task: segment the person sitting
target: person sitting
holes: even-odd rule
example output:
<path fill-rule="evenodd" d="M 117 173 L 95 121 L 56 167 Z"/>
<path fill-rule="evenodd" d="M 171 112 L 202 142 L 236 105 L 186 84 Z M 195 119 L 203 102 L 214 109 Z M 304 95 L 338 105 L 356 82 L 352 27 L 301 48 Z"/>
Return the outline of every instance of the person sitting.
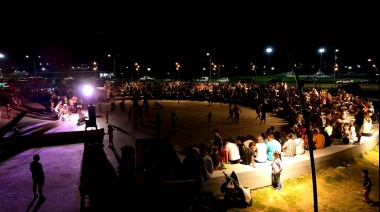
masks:
<path fill-rule="evenodd" d="M 296 145 L 296 153 L 294 154 L 298 155 L 301 155 L 305 153 L 305 144 L 303 139 L 302 138 L 302 134 L 300 133 L 298 133 L 297 136 L 296 140 L 295 138 L 294 141 Z"/>
<path fill-rule="evenodd" d="M 314 144 L 316 149 L 323 149 L 325 144 L 325 138 L 323 134 L 319 133 L 319 130 L 318 129 L 314 129 L 313 131 L 314 139 Z"/>
<path fill-rule="evenodd" d="M 293 134 L 289 133 L 285 135 L 286 140 L 282 147 L 282 156 L 287 157 L 291 157 L 295 156 L 296 152 L 296 144 L 294 140 L 292 139 L 292 135 Z"/>
<path fill-rule="evenodd" d="M 365 115 L 363 124 L 361 128 L 362 134 L 362 136 L 372 136 L 373 132 L 374 134 L 375 129 L 373 125 L 372 124 L 372 119 L 371 119 L 369 111 L 365 112 Z"/>
<path fill-rule="evenodd" d="M 257 136 L 257 142 L 255 146 L 256 146 L 256 157 L 254 158 L 255 162 L 259 163 L 263 163 L 267 162 L 267 146 L 264 142 L 264 140 L 262 136 L 260 135 L 261 136 Z"/>
<path fill-rule="evenodd" d="M 235 164 L 239 163 L 240 159 L 239 149 L 237 145 L 233 142 L 228 139 L 225 140 L 226 156 L 227 160 L 227 164 Z"/>
<path fill-rule="evenodd" d="M 215 170 L 222 170 L 222 166 L 221 165 L 222 161 L 221 156 L 219 153 L 219 151 L 217 147 L 214 147 L 212 150 L 212 154 L 210 156 L 213 162 L 214 171 Z"/>

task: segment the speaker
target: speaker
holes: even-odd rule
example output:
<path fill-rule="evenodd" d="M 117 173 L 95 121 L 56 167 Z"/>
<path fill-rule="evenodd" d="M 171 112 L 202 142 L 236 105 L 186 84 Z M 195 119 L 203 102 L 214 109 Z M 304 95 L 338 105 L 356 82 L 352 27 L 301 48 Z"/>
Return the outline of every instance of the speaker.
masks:
<path fill-rule="evenodd" d="M 88 105 L 88 110 L 89 120 L 91 121 L 96 120 L 96 110 L 94 105 Z"/>

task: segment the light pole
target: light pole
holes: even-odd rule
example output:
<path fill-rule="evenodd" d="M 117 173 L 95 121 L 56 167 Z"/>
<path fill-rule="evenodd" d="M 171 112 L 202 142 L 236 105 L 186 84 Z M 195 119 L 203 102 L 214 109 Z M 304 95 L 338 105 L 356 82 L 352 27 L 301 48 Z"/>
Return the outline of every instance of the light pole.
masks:
<path fill-rule="evenodd" d="M 5 58 L 5 55 L 1 53 L 0 54 L 0 59 Z M 0 70 L 1 72 L 1 67 Z"/>
<path fill-rule="evenodd" d="M 176 66 L 177 76 L 177 80 L 179 80 L 179 71 L 180 65 L 177 61 L 175 64 Z"/>
<path fill-rule="evenodd" d="M 335 53 L 334 56 L 335 54 L 334 61 L 334 89 L 335 87 L 336 75 L 336 71 L 340 70 L 339 69 L 337 62 L 337 52 L 339 52 L 339 49 L 335 49 Z"/>
<path fill-rule="evenodd" d="M 211 72 L 212 68 L 211 55 L 212 54 L 208 53 L 205 55 L 209 56 L 209 67 L 210 65 L 209 70 L 209 76 L 211 80 Z"/>
<path fill-rule="evenodd" d="M 36 69 L 35 58 L 32 58 L 33 60 L 34 74 L 35 79 L 36 77 Z M 28 55 L 25 56 L 26 58 L 30 58 L 30 56 Z M 40 58 L 40 56 L 37 57 Z"/>
<path fill-rule="evenodd" d="M 318 75 L 321 75 L 322 73 L 322 54 L 326 51 L 324 50 L 326 49 L 322 48 L 320 50 L 319 48 L 320 55 L 321 53 L 320 62 L 320 66 Z"/>
<path fill-rule="evenodd" d="M 135 69 L 138 73 L 138 80 L 140 78 L 139 75 L 139 69 L 140 67 L 136 61 L 135 65 Z"/>
<path fill-rule="evenodd" d="M 379 73 L 377 68 L 376 65 L 370 57 L 368 60 L 368 62 L 372 62 L 372 66 L 375 70 L 378 78 Z"/>
<path fill-rule="evenodd" d="M 256 66 L 252 63 L 251 62 L 252 67 L 252 71 L 255 71 L 256 78 L 257 80 L 257 75 Z"/>
<path fill-rule="evenodd" d="M 116 79 L 116 71 L 115 68 L 116 70 L 116 65 L 115 56 L 111 56 L 111 54 L 108 54 L 108 57 L 112 57 L 113 59 L 113 72 Z"/>
<path fill-rule="evenodd" d="M 94 73 L 94 79 L 98 78 L 97 77 L 97 72 L 96 74 L 97 68 L 97 62 L 93 62 L 94 68 L 93 67 Z"/>
<path fill-rule="evenodd" d="M 269 72 L 270 68 L 269 66 L 270 56 L 271 51 L 272 53 L 272 48 L 267 48 L 266 51 L 268 55 L 268 62 L 267 60 L 268 64 L 267 63 L 268 68 L 267 68 Z"/>

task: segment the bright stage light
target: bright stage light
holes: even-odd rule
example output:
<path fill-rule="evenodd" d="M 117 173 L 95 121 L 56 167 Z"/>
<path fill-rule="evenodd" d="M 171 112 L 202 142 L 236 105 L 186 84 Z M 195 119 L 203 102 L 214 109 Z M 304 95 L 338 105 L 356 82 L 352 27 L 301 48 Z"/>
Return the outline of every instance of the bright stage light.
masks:
<path fill-rule="evenodd" d="M 92 86 L 88 85 L 84 85 L 82 91 L 83 89 L 83 94 L 86 96 L 91 96 L 93 94 L 94 88 Z"/>

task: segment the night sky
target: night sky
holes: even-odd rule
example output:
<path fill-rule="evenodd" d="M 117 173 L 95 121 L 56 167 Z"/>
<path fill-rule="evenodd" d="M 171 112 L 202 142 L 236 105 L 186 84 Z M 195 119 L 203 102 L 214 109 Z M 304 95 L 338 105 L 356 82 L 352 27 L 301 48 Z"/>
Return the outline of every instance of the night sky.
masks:
<path fill-rule="evenodd" d="M 153 76 L 154 71 L 161 73 L 174 72 L 177 60 L 181 65 L 181 71 L 189 73 L 193 72 L 197 74 L 203 67 L 207 68 L 209 59 L 205 53 L 210 52 L 213 61 L 225 65 L 227 69 L 237 67 L 249 70 L 251 62 L 263 67 L 268 61 L 268 55 L 265 51 L 266 47 L 272 47 L 274 51 L 270 56 L 270 63 L 282 68 L 292 63 L 301 63 L 318 66 L 320 59 L 319 48 L 323 47 L 327 51 L 323 54 L 324 62 L 333 63 L 335 49 L 339 49 L 338 60 L 342 63 L 361 63 L 371 57 L 375 63 L 379 61 L 379 2 L 329 3 L 318 1 L 314 3 L 310 1 L 304 4 L 272 3 L 259 4 L 251 3 L 239 4 L 235 3 L 210 5 L 203 3 L 183 5 L 164 3 L 140 3 L 140 5 L 114 4 L 108 3 L 88 5 L 45 5 L 34 3 L 28 5 L 3 7 L 3 19 L 0 28 L 0 52 L 7 56 L 5 63 L 25 63 L 25 55 L 39 55 L 52 64 L 71 64 L 76 65 L 96 61 L 105 68 L 112 69 L 112 61 L 106 54 L 116 55 L 117 65 L 133 69 L 133 63 L 138 62 L 142 68 L 151 67 Z"/>

